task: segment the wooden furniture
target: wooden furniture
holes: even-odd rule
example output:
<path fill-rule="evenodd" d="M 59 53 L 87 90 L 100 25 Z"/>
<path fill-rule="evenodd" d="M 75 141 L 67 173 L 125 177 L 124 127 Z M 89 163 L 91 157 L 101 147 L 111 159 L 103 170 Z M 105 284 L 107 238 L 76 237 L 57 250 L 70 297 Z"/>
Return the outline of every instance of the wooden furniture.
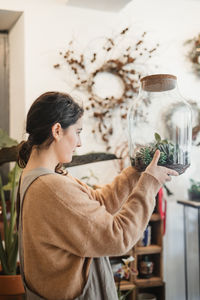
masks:
<path fill-rule="evenodd" d="M 154 265 L 153 268 L 153 272 L 151 277 L 147 278 L 142 278 L 139 271 L 138 276 L 133 276 L 132 280 L 136 286 L 136 300 L 139 293 L 150 293 L 155 295 L 158 300 L 165 300 L 165 284 L 163 281 L 163 221 L 161 218 L 158 208 L 158 199 L 156 199 L 156 206 L 154 212 L 151 217 L 149 224 L 151 227 L 151 244 L 148 246 L 140 246 L 138 242 L 133 249 L 133 255 L 135 259 L 133 263 L 134 267 L 139 270 L 139 262 L 146 254 L 151 262 L 152 260 Z"/>
<path fill-rule="evenodd" d="M 192 299 L 200 299 L 200 202 L 180 200 L 176 202 L 183 205 L 183 214 L 184 236 L 184 256 L 185 278 L 185 300 Z"/>
<path fill-rule="evenodd" d="M 163 221 L 159 212 L 158 197 L 157 195 L 156 200 L 156 205 L 153 213 L 149 222 L 149 224 L 151 227 L 151 242 L 149 246 L 142 246 L 140 241 L 129 251 L 124 257 L 132 255 L 134 258 L 132 265 L 134 269 L 139 270 L 139 263 L 142 258 L 147 255 L 148 257 L 154 264 L 152 276 L 148 278 L 142 278 L 140 273 L 137 275 L 132 275 L 128 281 L 123 281 L 121 285 L 121 290 L 128 290 L 133 289 L 131 293 L 128 295 L 127 300 L 138 300 L 139 293 L 147 293 L 154 294 L 157 300 L 165 300 L 165 284 L 163 280 Z M 123 257 L 118 257 L 120 263 Z M 112 257 L 111 260 L 112 263 Z"/>

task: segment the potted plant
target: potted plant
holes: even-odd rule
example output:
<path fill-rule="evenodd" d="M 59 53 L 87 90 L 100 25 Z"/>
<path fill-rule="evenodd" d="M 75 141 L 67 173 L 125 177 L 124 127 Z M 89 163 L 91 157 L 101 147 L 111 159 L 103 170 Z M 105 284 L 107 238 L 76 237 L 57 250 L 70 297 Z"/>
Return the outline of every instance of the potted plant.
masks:
<path fill-rule="evenodd" d="M 0 198 L 2 207 L 3 225 L 3 237 L 0 232 L 0 260 L 1 264 L 0 281 L 0 299 L 4 299 L 3 296 L 8 295 L 15 295 L 15 300 L 18 295 L 22 295 L 24 292 L 23 284 L 21 278 L 19 270 L 19 264 L 17 264 L 18 246 L 18 234 L 16 228 L 16 214 L 15 201 L 16 189 L 18 184 L 19 176 L 21 172 L 20 168 L 16 164 L 13 170 L 9 172 L 9 179 L 8 184 L 3 186 L 1 176 L 0 177 Z M 6 191 L 9 191 L 10 199 L 10 210 L 9 212 L 5 194 Z"/>
<path fill-rule="evenodd" d="M 18 236 L 16 228 L 16 214 L 15 201 L 16 189 L 21 171 L 19 167 L 15 164 L 14 168 L 8 174 L 8 183 L 4 186 L 0 175 L 0 203 L 2 214 L 2 230 L 0 230 L 0 300 L 7 299 L 9 294 L 9 299 L 21 299 L 21 296 L 24 292 L 23 284 L 19 272 L 19 264 L 17 264 L 18 244 Z M 17 144 L 17 142 L 9 137 L 7 134 L 0 129 L 0 148 L 8 146 L 12 146 Z"/>
<path fill-rule="evenodd" d="M 200 181 L 195 181 L 194 179 L 190 179 L 190 188 L 188 190 L 189 200 L 196 201 L 200 202 Z"/>
<path fill-rule="evenodd" d="M 156 140 L 152 143 L 144 147 L 142 147 L 136 152 L 135 157 L 131 157 L 131 162 L 134 167 L 139 171 L 144 171 L 148 165 L 149 165 L 153 158 L 155 152 L 158 148 L 160 151 L 160 157 L 158 163 L 158 165 L 164 166 L 175 170 L 180 174 L 182 174 L 186 169 L 189 165 L 189 164 L 185 165 L 181 165 L 176 162 L 177 154 L 178 152 L 180 156 L 183 152 L 179 147 L 178 145 L 174 145 L 174 144 L 165 139 L 162 140 L 159 134 L 155 132 L 154 136 Z M 187 156 L 187 153 L 184 153 L 185 156 Z"/>

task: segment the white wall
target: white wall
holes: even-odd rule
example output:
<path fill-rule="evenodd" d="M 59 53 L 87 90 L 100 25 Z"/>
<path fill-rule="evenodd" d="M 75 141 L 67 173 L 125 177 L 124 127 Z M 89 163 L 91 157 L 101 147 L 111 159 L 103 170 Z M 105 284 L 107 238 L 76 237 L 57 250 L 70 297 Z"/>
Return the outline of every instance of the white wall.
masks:
<path fill-rule="evenodd" d="M 25 114 L 33 100 L 41 93 L 48 90 L 61 90 L 70 92 L 71 88 L 67 82 L 67 75 L 54 69 L 52 66 L 57 62 L 59 49 L 64 49 L 72 38 L 76 40 L 81 49 L 85 49 L 95 38 L 109 34 L 124 26 L 132 26 L 138 36 L 140 32 L 147 31 L 147 40 L 149 44 L 160 43 L 160 46 L 155 57 L 151 62 L 158 65 L 156 72 L 171 73 L 178 76 L 179 89 L 184 97 L 200 102 L 200 88 L 199 79 L 193 74 L 185 57 L 187 51 L 183 46 L 184 41 L 198 35 L 200 28 L 200 20 L 199 16 L 200 2 L 189 0 L 185 1 L 137 0 L 133 1 L 118 14 L 114 13 L 80 9 L 65 5 L 64 1 L 42 0 L 26 0 L 22 1 L 10 0 L 5 1 L 0 0 L 0 9 L 7 9 L 23 11 L 24 16 L 10 33 L 10 46 L 17 49 L 24 48 L 16 61 L 13 53 L 11 57 L 11 74 L 12 82 L 10 94 L 12 107 L 11 112 L 11 134 L 19 140 L 24 136 L 20 132 L 24 124 Z M 187 198 L 188 177 L 198 174 L 198 166 L 195 170 L 194 164 L 199 155 L 199 149 L 194 149 L 193 160 L 193 166 L 183 175 L 168 185 L 175 195 L 168 199 L 167 222 L 167 232 L 165 238 L 165 263 L 164 267 L 165 273 L 167 300 L 184 300 L 183 238 L 182 209 L 174 200 Z M 75 175 L 83 176 L 91 168 L 103 183 L 110 180 L 116 170 L 112 162 L 100 163 L 82 168 L 74 168 L 70 171 Z M 103 146 L 96 143 L 87 129 L 91 120 L 85 120 L 85 133 L 83 133 L 83 142 L 84 146 L 79 153 L 87 152 L 89 150 L 102 150 Z M 16 120 L 15 112 L 18 109 L 16 103 L 25 105 L 24 111 L 18 112 L 21 116 Z M 24 32 L 24 43 L 23 40 L 23 30 Z"/>
<path fill-rule="evenodd" d="M 25 61 L 24 56 L 25 52 L 24 45 L 24 16 L 22 15 L 18 20 L 14 27 L 9 31 L 9 71 L 10 69 L 9 76 L 9 84 L 10 92 L 9 90 L 10 106 L 10 135 L 18 140 L 22 140 L 22 133 L 24 129 L 24 120 L 26 104 L 25 99 Z"/>

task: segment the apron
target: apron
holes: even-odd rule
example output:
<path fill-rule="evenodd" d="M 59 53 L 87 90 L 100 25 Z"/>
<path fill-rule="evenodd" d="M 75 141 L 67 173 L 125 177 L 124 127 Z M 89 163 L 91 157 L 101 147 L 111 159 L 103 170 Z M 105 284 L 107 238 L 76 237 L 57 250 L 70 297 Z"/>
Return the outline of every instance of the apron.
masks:
<path fill-rule="evenodd" d="M 115 284 L 113 274 L 111 267 L 110 262 L 108 257 L 100 257 L 98 258 L 93 258 L 90 266 L 89 275 L 85 286 L 80 296 L 72 300 L 117 300 L 118 298 Z M 20 187 L 20 204 L 19 227 L 18 231 L 19 239 L 19 250 L 20 264 L 21 274 L 25 290 L 26 298 L 28 300 L 40 300 L 45 299 L 35 292 L 31 290 L 28 286 L 26 282 L 24 271 L 24 264 L 23 241 L 22 239 L 23 235 L 22 216 L 23 202 L 25 194 L 27 190 L 34 180 L 36 180 L 39 176 L 43 176 L 47 174 L 56 174 L 53 172 L 45 168 L 37 168 L 30 171 L 24 176 L 23 181 Z M 64 300 L 63 298 L 59 300 Z M 66 280 L 67 283 L 67 277 Z"/>

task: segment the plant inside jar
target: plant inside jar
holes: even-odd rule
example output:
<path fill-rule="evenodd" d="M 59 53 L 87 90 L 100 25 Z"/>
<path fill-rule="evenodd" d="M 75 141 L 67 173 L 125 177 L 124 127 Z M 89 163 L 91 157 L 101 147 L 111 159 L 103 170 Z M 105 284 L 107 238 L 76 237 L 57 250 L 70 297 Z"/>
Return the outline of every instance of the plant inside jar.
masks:
<path fill-rule="evenodd" d="M 131 163 L 137 170 L 141 172 L 145 170 L 152 160 L 155 152 L 157 149 L 160 150 L 160 157 L 158 163 L 158 165 L 167 167 L 168 168 L 175 170 L 180 174 L 184 173 L 185 171 L 190 165 L 188 162 L 188 155 L 187 151 L 184 152 L 179 146 L 178 144 L 174 145 L 174 144 L 165 139 L 162 140 L 159 134 L 155 133 L 154 135 L 155 139 L 155 141 L 147 146 L 143 147 L 142 147 L 136 152 L 135 157 L 136 158 L 131 157 Z M 184 162 L 186 163 L 179 163 L 179 157 L 184 157 Z"/>

